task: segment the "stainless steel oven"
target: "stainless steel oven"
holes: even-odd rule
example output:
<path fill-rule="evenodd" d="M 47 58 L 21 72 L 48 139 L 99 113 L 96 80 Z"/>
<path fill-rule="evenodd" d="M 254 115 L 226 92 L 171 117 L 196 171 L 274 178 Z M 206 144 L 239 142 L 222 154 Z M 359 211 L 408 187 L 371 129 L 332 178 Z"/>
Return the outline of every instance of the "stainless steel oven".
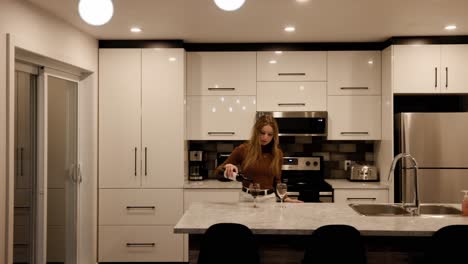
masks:
<path fill-rule="evenodd" d="M 272 115 L 276 120 L 278 124 L 279 130 L 279 136 L 327 136 L 327 112 L 322 111 L 306 112 L 289 112 L 257 112 L 257 118 L 264 115 Z"/>

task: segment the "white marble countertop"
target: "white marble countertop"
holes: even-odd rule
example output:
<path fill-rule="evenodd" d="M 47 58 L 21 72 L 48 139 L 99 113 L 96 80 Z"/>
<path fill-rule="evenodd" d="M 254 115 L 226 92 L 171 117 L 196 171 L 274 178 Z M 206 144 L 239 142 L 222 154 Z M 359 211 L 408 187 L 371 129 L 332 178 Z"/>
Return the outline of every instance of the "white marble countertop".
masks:
<path fill-rule="evenodd" d="M 240 223 L 247 226 L 256 234 L 285 235 L 306 235 L 321 226 L 331 224 L 345 224 L 353 226 L 366 236 L 430 236 L 437 230 L 444 226 L 458 224 L 468 225 L 468 217 L 457 215 L 444 217 L 428 216 L 361 216 L 346 204 L 322 203 L 306 203 L 302 204 L 286 203 L 284 208 L 279 208 L 279 203 L 259 203 L 257 208 L 253 208 L 253 203 L 193 203 L 176 225 L 174 229 L 174 233 L 203 234 L 210 225 L 223 222 Z M 461 206 L 453 204 L 454 208 Z"/>
<path fill-rule="evenodd" d="M 209 180 L 197 181 L 186 181 L 185 180 L 183 189 L 239 189 L 239 191 L 243 183 L 237 181 L 223 182 L 220 181 L 215 179 L 207 179 Z"/>
<path fill-rule="evenodd" d="M 325 179 L 325 181 L 331 185 L 332 185 L 333 189 L 388 189 L 388 185 L 385 184 L 380 182 L 353 182 L 346 179 Z"/>

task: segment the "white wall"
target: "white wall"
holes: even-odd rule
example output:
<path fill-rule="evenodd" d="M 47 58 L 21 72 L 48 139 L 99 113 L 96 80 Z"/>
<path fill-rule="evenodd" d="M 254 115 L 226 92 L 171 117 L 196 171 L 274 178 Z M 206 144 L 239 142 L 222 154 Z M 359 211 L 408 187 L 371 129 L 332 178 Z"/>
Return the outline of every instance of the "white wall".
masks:
<path fill-rule="evenodd" d="M 83 169 L 83 189 L 87 189 L 86 195 L 82 195 L 85 205 L 80 208 L 85 211 L 83 222 L 86 226 L 81 235 L 84 240 L 83 246 L 90 259 L 82 259 L 80 263 L 93 263 L 96 259 L 96 230 L 97 164 L 97 92 L 98 44 L 97 40 L 47 13 L 33 6 L 25 0 L 0 0 L 0 263 L 6 263 L 6 230 L 7 176 L 7 162 L 9 158 L 7 154 L 7 58 L 7 33 L 11 34 L 17 47 L 85 69 L 95 72 L 82 83 L 83 92 L 80 96 L 81 106 L 80 118 L 81 124 L 80 133 Z"/>

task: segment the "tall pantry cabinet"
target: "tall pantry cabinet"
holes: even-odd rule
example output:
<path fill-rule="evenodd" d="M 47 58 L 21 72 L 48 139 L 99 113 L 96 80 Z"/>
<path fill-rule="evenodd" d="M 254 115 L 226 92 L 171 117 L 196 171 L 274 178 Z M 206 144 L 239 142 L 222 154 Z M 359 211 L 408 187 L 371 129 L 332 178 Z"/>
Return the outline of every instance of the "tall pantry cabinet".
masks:
<path fill-rule="evenodd" d="M 169 49 L 100 49 L 99 54 L 99 215 L 98 262 L 183 261 L 183 235 L 173 233 L 173 228 L 183 213 L 184 145 L 184 79 L 185 57 L 183 49 L 173 48 Z"/>

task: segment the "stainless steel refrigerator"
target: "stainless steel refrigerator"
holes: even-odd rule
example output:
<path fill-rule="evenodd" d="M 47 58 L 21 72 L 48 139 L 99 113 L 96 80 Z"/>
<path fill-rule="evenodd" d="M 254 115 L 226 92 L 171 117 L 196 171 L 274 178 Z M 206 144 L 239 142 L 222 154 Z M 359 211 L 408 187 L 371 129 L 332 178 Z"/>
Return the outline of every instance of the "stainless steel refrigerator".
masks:
<path fill-rule="evenodd" d="M 468 190 L 468 113 L 401 113 L 395 115 L 395 144 L 395 155 L 402 152 L 408 153 L 415 158 L 419 166 L 418 177 L 420 202 L 425 203 L 460 203 L 463 197 L 462 190 Z M 411 162 L 403 161 L 399 173 L 395 175 L 395 202 L 412 202 L 414 198 L 413 184 L 414 178 L 414 170 L 410 168 Z"/>

